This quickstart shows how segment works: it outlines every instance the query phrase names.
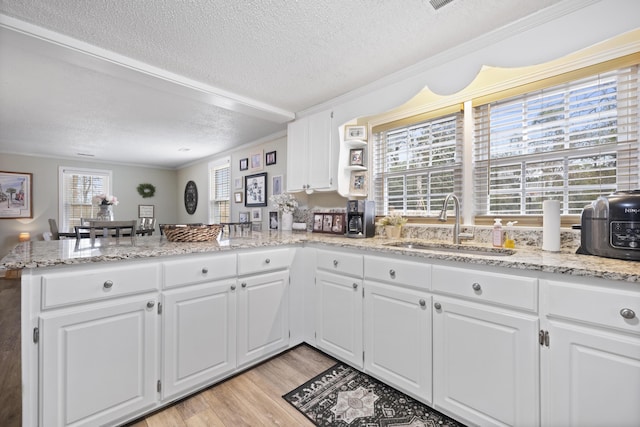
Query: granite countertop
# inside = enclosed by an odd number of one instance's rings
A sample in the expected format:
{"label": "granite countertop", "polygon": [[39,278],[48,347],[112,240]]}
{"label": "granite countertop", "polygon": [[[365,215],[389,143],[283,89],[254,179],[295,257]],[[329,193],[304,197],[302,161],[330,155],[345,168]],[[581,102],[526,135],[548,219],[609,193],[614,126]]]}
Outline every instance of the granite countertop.
{"label": "granite countertop", "polygon": [[[377,254],[398,254],[419,258],[461,262],[472,264],[538,271],[640,283],[640,262],[619,260],[576,254],[574,250],[555,253],[543,251],[537,248],[516,248],[513,254],[507,256],[490,254],[460,253],[389,246],[394,243],[419,242],[446,248],[454,246],[445,241],[430,241],[407,238],[394,241],[380,236],[364,239],[356,239],[333,235],[301,232],[254,232],[245,237],[234,237],[216,242],[180,243],[168,242],[165,237],[152,236],[138,237],[134,246],[126,238],[117,243],[112,239],[98,239],[92,248],[89,239],[82,239],[78,245],[75,239],[27,242],[18,244],[0,263],[6,269],[38,268],[43,267],[148,258],[197,253],[203,253],[274,246],[311,244],[367,250]],[[464,242],[463,247],[490,247],[479,243]]]}

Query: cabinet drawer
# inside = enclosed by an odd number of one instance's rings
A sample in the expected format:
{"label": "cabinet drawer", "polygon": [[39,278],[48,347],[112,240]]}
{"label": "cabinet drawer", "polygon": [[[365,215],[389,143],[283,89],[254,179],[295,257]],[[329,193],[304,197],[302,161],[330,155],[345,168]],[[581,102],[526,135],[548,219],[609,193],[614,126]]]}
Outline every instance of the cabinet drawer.
{"label": "cabinet drawer", "polygon": [[504,274],[439,266],[433,266],[432,279],[432,291],[464,297],[476,301],[493,303],[537,312],[537,279]]}
{"label": "cabinet drawer", "polygon": [[236,276],[236,254],[222,254],[210,255],[203,256],[189,256],[163,263],[164,279],[164,287],[167,288],[207,281]]}
{"label": "cabinet drawer", "polygon": [[426,263],[389,258],[373,257],[368,256],[364,258],[364,268],[365,278],[374,280],[400,284],[425,289],[430,289],[431,274],[431,265]]}
{"label": "cabinet drawer", "polygon": [[[640,334],[640,292],[627,291],[596,286],[590,286],[554,281],[543,280],[541,283],[543,287],[544,302],[550,316],[556,316],[608,327],[620,329]],[[631,311],[635,314],[632,318],[625,318],[622,314],[631,317]]]}
{"label": "cabinet drawer", "polygon": [[358,254],[354,254],[331,251],[323,250],[317,250],[316,261],[317,259],[317,268],[341,274],[345,274],[362,278],[363,274],[363,256]]}
{"label": "cabinet drawer", "polygon": [[144,265],[117,266],[106,268],[93,268],[89,270],[69,272],[50,273],[42,275],[42,305],[43,309],[76,303],[85,302],[156,290],[159,284],[159,264],[147,264]]}
{"label": "cabinet drawer", "polygon": [[283,249],[273,249],[254,252],[238,253],[238,275],[244,275],[289,268],[292,261],[294,250],[292,249],[287,248]]}

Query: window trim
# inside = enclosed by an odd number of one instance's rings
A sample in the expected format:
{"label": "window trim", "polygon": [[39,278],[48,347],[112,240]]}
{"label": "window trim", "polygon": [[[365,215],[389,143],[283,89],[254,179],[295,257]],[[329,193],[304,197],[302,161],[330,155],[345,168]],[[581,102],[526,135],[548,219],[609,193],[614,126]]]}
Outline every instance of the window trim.
{"label": "window trim", "polygon": [[71,173],[75,173],[85,175],[103,175],[107,177],[108,181],[104,188],[106,194],[113,194],[113,170],[74,167],[64,166],[59,166],[58,181],[58,193],[59,191],[58,200],[59,202],[57,219],[58,225],[60,231],[69,232],[64,216],[65,212],[65,196],[64,179],[66,174]]}

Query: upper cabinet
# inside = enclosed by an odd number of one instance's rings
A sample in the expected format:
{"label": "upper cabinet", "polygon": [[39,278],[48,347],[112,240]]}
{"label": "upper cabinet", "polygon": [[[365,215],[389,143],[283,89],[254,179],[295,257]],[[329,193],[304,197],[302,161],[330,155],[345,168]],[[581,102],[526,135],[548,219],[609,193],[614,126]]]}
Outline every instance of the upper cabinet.
{"label": "upper cabinet", "polygon": [[288,192],[294,192],[305,191],[309,193],[313,191],[329,191],[337,189],[336,167],[338,152],[338,140],[334,136],[332,130],[332,111],[324,111],[296,120],[288,125],[287,156],[287,173],[286,186]]}

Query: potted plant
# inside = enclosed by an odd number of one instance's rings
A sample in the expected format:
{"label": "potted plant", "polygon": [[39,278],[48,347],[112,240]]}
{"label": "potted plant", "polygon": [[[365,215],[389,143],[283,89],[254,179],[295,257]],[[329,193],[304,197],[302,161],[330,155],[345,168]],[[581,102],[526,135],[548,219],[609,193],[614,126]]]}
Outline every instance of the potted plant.
{"label": "potted plant", "polygon": [[407,219],[403,217],[400,213],[396,212],[391,212],[390,214],[382,218],[378,223],[379,225],[384,227],[385,231],[385,235],[389,238],[400,238],[403,225],[407,222]]}

